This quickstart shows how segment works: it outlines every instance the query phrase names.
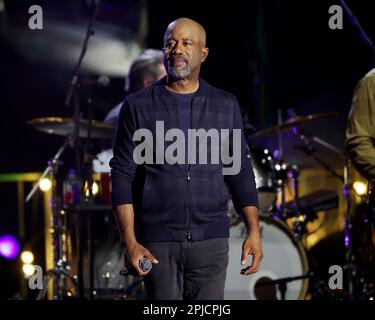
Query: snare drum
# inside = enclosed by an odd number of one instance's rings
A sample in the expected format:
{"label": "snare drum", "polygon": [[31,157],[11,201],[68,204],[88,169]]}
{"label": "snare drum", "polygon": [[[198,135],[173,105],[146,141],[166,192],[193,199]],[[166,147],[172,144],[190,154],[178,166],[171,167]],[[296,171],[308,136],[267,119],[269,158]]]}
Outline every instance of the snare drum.
{"label": "snare drum", "polygon": [[[273,219],[267,215],[260,214],[259,218],[263,252],[264,257],[258,272],[254,274],[246,276],[240,274],[240,270],[244,267],[240,263],[242,251],[242,245],[247,233],[245,225],[241,218],[237,219],[237,223],[232,223],[230,230],[229,247],[230,245],[225,291],[225,299],[234,300],[277,300],[281,299],[281,295],[278,286],[274,285],[260,287],[256,287],[263,282],[275,280],[282,278],[301,276],[308,272],[308,262],[305,250],[301,244],[296,240],[288,227],[284,222]],[[287,283],[287,288],[285,298],[287,300],[297,300],[306,298],[308,286],[308,278]]]}

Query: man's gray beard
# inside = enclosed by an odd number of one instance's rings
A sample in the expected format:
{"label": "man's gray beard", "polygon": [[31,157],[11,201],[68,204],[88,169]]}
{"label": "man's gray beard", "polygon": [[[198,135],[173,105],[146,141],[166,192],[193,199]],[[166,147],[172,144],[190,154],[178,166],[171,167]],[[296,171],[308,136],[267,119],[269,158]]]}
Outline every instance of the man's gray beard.
{"label": "man's gray beard", "polygon": [[190,76],[191,72],[190,66],[188,65],[186,65],[186,67],[182,69],[180,69],[176,67],[169,67],[169,72],[168,72],[170,76],[178,80],[182,80],[185,79]]}

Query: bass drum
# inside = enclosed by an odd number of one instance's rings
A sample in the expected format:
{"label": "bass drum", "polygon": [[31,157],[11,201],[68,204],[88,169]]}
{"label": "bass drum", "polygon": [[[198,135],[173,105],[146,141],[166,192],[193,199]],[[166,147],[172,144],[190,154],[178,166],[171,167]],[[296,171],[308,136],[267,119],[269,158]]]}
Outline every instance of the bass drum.
{"label": "bass drum", "polygon": [[[242,251],[242,245],[247,233],[245,225],[243,221],[239,216],[236,222],[232,221],[230,230],[229,247],[229,261],[227,271],[225,290],[225,299],[232,300],[281,300],[281,295],[277,285],[272,285],[257,287],[261,283],[288,277],[295,277],[305,274],[308,270],[308,262],[305,250],[299,242],[295,240],[292,233],[288,227],[284,222],[274,219],[264,214],[260,214],[259,218],[263,252],[264,257],[258,272],[248,276],[241,275],[240,271],[243,267],[240,263]],[[308,279],[304,279],[287,283],[286,300],[298,300],[306,298],[308,287]]]}

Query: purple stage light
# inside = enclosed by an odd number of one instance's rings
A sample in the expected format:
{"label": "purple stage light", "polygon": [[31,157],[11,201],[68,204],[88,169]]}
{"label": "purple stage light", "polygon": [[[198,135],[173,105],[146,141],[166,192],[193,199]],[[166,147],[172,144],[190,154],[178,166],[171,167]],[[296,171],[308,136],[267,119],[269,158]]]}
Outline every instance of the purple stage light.
{"label": "purple stage light", "polygon": [[9,259],[13,259],[18,255],[19,251],[19,246],[17,241],[13,236],[9,235],[2,235],[4,236],[0,236],[0,256],[2,256],[5,258]]}

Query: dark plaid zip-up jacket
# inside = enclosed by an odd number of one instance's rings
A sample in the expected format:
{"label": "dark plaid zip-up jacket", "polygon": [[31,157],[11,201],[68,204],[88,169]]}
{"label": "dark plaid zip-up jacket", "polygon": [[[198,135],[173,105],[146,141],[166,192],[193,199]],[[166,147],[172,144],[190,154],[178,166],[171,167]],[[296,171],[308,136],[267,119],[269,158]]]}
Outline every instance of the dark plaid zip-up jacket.
{"label": "dark plaid zip-up jacket", "polygon": [[[242,128],[242,119],[239,106],[235,97],[231,94],[210,85],[202,79],[199,80],[199,88],[192,100],[191,113],[191,129],[215,129],[219,131],[223,129],[241,129],[241,169],[237,175],[223,175],[221,156],[218,164],[210,164],[210,143],[207,144],[207,164],[156,164],[156,121],[164,121],[164,131],[179,128],[176,99],[165,90],[166,77],[154,84],[126,97],[121,110],[116,131],[113,150],[114,155],[110,162],[112,185],[112,206],[132,203],[135,211],[135,225],[136,237],[139,242],[156,241],[168,241],[199,240],[222,237],[229,237],[229,219],[227,213],[227,203],[231,196],[237,212],[244,206],[258,206],[258,197],[253,170]],[[153,134],[154,144],[153,151],[154,163],[137,165],[133,157],[133,152],[138,142],[133,141],[133,135],[136,130],[142,128],[150,130]],[[166,149],[172,142],[163,142]],[[196,157],[199,159],[199,150]]]}

